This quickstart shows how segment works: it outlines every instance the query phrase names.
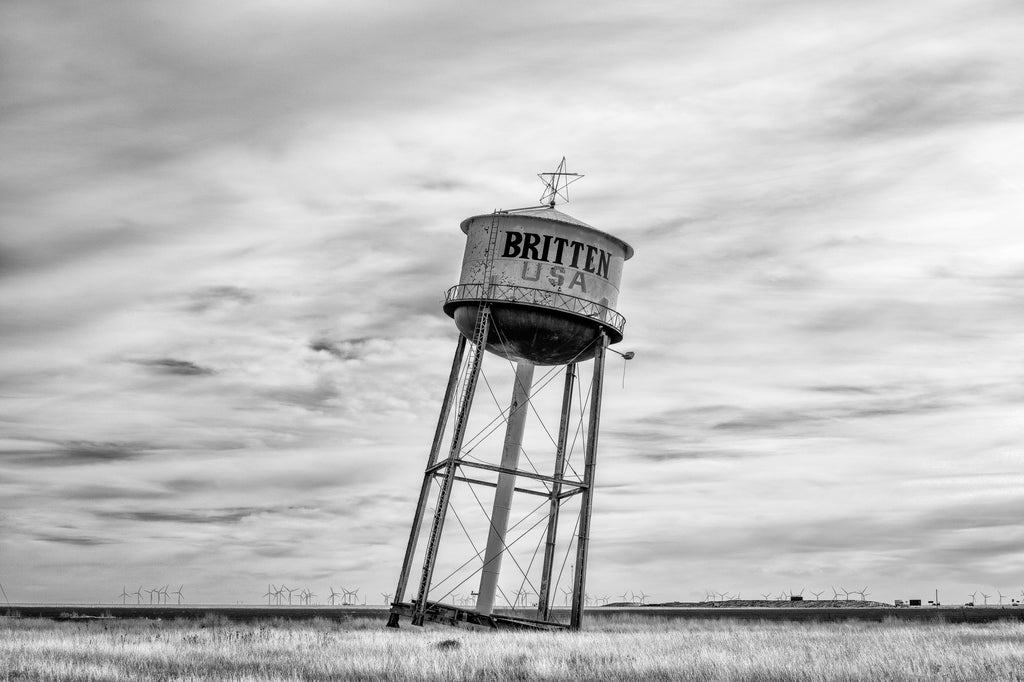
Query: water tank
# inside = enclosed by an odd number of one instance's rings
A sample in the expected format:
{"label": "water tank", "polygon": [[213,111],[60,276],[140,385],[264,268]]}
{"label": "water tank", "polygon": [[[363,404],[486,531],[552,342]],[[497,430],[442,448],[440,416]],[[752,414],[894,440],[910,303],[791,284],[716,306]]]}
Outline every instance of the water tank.
{"label": "water tank", "polygon": [[593,356],[596,339],[603,328],[613,344],[622,340],[625,319],[615,311],[624,261],[633,256],[633,249],[625,242],[550,207],[541,207],[473,216],[460,223],[467,240],[459,284],[447,291],[443,311],[454,319],[460,333],[472,339],[481,302],[490,300],[492,321],[486,345],[487,350],[515,361],[524,360],[540,365],[556,365],[585,360]]}

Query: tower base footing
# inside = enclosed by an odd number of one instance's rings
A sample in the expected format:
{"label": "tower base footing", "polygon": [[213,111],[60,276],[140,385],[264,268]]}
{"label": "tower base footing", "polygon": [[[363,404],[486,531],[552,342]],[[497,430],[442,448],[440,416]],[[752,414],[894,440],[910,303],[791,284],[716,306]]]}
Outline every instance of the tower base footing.
{"label": "tower base footing", "polygon": [[[428,602],[423,616],[424,620],[453,626],[468,625],[493,629],[538,630],[555,631],[568,629],[568,625],[561,623],[540,621],[507,614],[495,613],[488,615],[481,614],[471,609],[438,602]],[[404,617],[412,622],[415,616],[415,605],[410,603],[394,603],[392,605],[387,626],[399,628],[400,619]]]}

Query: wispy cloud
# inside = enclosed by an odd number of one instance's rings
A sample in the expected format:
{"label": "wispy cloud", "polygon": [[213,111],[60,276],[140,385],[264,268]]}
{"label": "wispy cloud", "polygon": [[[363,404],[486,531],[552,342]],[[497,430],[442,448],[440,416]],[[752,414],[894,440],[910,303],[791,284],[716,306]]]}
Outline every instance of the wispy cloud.
{"label": "wispy cloud", "polygon": [[109,512],[97,512],[98,517],[126,521],[135,521],[149,523],[215,524],[219,525],[236,523],[249,517],[272,512],[270,508],[229,508],[201,511],[158,511],[149,509],[145,510]]}
{"label": "wispy cloud", "polygon": [[214,369],[201,366],[189,361],[172,358],[156,358],[144,360],[135,361],[139,364],[150,368],[157,373],[188,376],[200,376],[214,374]]}
{"label": "wispy cloud", "polygon": [[310,349],[317,352],[326,352],[340,360],[352,360],[360,358],[362,354],[361,350],[367,343],[370,339],[364,338],[333,340],[326,338],[320,338],[312,340],[309,344]]}
{"label": "wispy cloud", "polygon": [[112,544],[110,541],[99,538],[57,534],[38,534],[35,539],[42,541],[74,546],[87,547]]}

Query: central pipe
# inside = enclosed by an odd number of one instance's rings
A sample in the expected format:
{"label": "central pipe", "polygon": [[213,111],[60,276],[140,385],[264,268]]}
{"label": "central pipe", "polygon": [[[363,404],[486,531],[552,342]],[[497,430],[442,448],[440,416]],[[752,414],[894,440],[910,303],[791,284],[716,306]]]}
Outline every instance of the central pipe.
{"label": "central pipe", "polygon": [[[477,600],[477,612],[489,616],[493,610],[502,557],[506,548],[505,541],[516,476],[512,474],[503,472],[498,475],[485,554]],[[535,367],[533,363],[521,360],[517,363],[515,381],[501,460],[501,468],[514,470],[518,468]]]}

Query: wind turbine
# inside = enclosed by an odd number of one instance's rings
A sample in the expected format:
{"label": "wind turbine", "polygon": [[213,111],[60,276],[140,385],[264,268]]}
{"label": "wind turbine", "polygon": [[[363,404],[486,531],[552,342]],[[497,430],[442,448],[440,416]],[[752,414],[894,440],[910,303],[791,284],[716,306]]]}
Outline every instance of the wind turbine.
{"label": "wind turbine", "polygon": [[833,592],[833,601],[838,600],[839,593],[833,585],[831,588]]}
{"label": "wind turbine", "polygon": [[761,595],[765,601],[770,600],[770,593],[761,593]]}
{"label": "wind turbine", "polygon": [[844,595],[844,600],[849,600],[849,595],[854,593],[853,592],[845,590],[844,588],[840,588]]}
{"label": "wind turbine", "polygon": [[[391,594],[386,592],[381,594],[384,600],[384,604],[386,605],[390,603]],[[457,600],[457,596],[456,594],[456,598]]]}
{"label": "wind turbine", "polygon": [[166,604],[168,596],[167,590],[170,585],[166,585],[158,590],[158,604],[159,602],[159,598],[162,594],[163,599],[163,603]]}
{"label": "wind turbine", "polygon": [[276,605],[280,606],[283,605],[284,585],[282,585],[275,589],[275,597]]}
{"label": "wind turbine", "polygon": [[288,595],[289,605],[292,605],[292,594],[295,592],[299,591],[298,588],[289,588],[282,586],[284,590],[288,592]]}
{"label": "wind turbine", "polygon": [[871,594],[868,592],[868,588],[866,585],[863,589],[858,592],[859,593],[861,597],[861,601],[865,601],[866,600],[866,596],[868,596]]}
{"label": "wind turbine", "polygon": [[180,605],[183,597],[182,591],[183,589],[183,584],[181,584],[178,589],[178,590],[172,593],[173,595],[174,593],[177,597],[177,604]]}
{"label": "wind turbine", "polygon": [[987,599],[992,595],[981,592],[983,593],[981,593],[984,599],[984,605],[988,606],[987,605]]}
{"label": "wind turbine", "polygon": [[135,595],[137,598],[137,604],[141,604],[141,600],[142,586],[140,585],[138,590],[133,593],[129,593]]}
{"label": "wind turbine", "polygon": [[148,590],[143,590],[148,594],[149,598],[149,602],[152,606],[153,602],[153,595],[158,591],[154,590],[146,589]]}
{"label": "wind turbine", "polygon": [[132,593],[127,593],[126,586],[123,585],[123,587],[121,595],[119,595],[122,599],[122,605],[125,605],[127,597]]}
{"label": "wind turbine", "polygon": [[330,593],[329,598],[329,602],[331,605],[335,605],[335,601],[337,598],[342,596],[342,594],[335,591],[332,586],[329,586]]}
{"label": "wind turbine", "polygon": [[968,595],[970,598],[970,605],[973,605],[976,599],[977,592],[975,592]]}
{"label": "wind turbine", "polygon": [[307,594],[307,604],[308,606],[317,595],[313,592],[310,590]]}
{"label": "wind turbine", "polygon": [[268,584],[268,588],[267,592],[263,596],[268,597],[268,606],[272,605],[271,604],[271,599],[276,596],[277,593],[275,592],[272,584]]}
{"label": "wind turbine", "polygon": [[815,596],[817,602],[818,601],[820,600],[820,596],[824,591],[815,592],[813,591],[810,593]]}
{"label": "wind turbine", "polygon": [[[573,592],[572,589],[562,588],[561,589],[565,596],[564,601],[564,605],[568,606],[570,598]],[[625,595],[622,596],[625,598]]]}

